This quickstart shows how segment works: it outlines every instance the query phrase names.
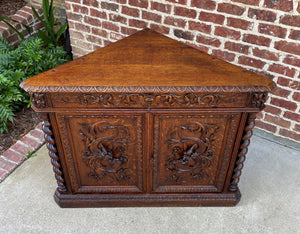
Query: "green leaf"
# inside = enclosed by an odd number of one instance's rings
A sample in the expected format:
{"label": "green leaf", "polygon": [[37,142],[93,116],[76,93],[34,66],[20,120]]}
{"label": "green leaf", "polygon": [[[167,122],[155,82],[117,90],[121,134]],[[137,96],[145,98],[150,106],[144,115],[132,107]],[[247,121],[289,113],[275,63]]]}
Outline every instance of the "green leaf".
{"label": "green leaf", "polygon": [[0,20],[4,22],[6,24],[13,30],[15,31],[22,41],[23,39],[24,41],[24,37],[15,27],[5,20],[3,16],[0,16]]}
{"label": "green leaf", "polygon": [[44,31],[38,30],[38,36],[43,40],[45,45],[52,43],[52,40],[48,37]]}
{"label": "green leaf", "polygon": [[68,24],[66,22],[65,24],[61,26],[56,35],[56,42],[58,42],[61,36],[65,31],[67,28]]}
{"label": "green leaf", "polygon": [[49,1],[47,0],[43,0],[42,5],[43,12],[44,18],[46,23],[49,24]]}

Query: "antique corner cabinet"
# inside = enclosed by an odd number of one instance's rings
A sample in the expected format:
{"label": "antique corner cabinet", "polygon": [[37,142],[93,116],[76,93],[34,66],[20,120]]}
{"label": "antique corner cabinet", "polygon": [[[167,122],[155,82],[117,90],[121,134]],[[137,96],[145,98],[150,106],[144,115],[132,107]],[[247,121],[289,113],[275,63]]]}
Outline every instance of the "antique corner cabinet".
{"label": "antique corner cabinet", "polygon": [[56,202],[62,207],[151,206],[233,206],[241,199],[238,184],[254,125],[255,115],[263,108],[267,93],[274,87],[274,83],[268,79],[210,56],[186,45],[150,30],[143,30],[135,34],[73,61],[24,81],[21,85],[31,96],[34,110],[40,113],[44,121],[43,126],[46,141],[58,186],[55,195]]}

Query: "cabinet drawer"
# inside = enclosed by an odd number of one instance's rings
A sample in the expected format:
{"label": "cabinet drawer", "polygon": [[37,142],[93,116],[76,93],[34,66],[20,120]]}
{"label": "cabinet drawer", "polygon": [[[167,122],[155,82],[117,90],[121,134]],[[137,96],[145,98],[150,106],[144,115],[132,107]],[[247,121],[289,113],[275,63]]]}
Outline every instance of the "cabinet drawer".
{"label": "cabinet drawer", "polygon": [[144,145],[143,128],[144,116],[140,114],[122,114],[118,113],[94,114],[70,114],[58,113],[57,118],[64,149],[65,157],[69,172],[71,184],[73,192],[89,193],[93,192],[104,193],[142,192],[144,187],[143,183],[143,149]]}
{"label": "cabinet drawer", "polygon": [[241,115],[238,113],[216,113],[212,114],[200,113],[187,113],[182,114],[156,113],[154,117],[154,136],[153,169],[153,191],[161,193],[180,192],[218,192],[222,191],[225,180],[227,169],[229,165],[231,157],[231,153],[235,140]]}

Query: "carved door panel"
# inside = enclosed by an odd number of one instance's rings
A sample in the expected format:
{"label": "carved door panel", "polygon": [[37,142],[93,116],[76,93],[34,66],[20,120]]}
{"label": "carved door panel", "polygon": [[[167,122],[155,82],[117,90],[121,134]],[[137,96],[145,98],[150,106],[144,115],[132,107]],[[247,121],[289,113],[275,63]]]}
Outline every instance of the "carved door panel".
{"label": "carved door panel", "polygon": [[144,116],[141,114],[134,114],[114,113],[77,114],[57,114],[58,121],[62,137],[66,160],[68,166],[71,184],[73,192],[88,193],[94,192],[99,193],[108,193],[143,192],[144,185],[143,174],[143,131]]}
{"label": "carved door panel", "polygon": [[229,165],[232,149],[238,128],[240,116],[238,113],[216,113],[212,114],[198,113],[193,112],[180,114],[158,113],[154,115],[154,141],[152,190],[159,193],[182,192],[218,192],[222,190],[225,180],[227,169]]}

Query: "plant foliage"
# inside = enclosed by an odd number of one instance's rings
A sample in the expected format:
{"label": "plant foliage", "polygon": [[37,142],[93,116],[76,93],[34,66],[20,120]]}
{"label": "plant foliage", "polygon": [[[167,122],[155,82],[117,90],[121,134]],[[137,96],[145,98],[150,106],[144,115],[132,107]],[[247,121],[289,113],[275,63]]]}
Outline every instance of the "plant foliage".
{"label": "plant foliage", "polygon": [[[42,5],[43,13],[43,17],[40,16],[35,8],[32,5],[31,7],[34,14],[44,27],[44,30],[38,30],[38,36],[43,40],[45,44],[52,44],[56,46],[59,45],[60,40],[63,34],[67,28],[67,23],[63,24],[56,32],[54,29],[56,25],[53,10],[53,0],[50,0],[50,4],[48,0],[43,0]],[[29,32],[27,33],[31,33],[32,29],[18,21],[6,16],[0,16],[0,21],[2,21],[15,31],[22,41],[24,40],[24,36],[21,34],[22,33],[15,28],[9,21],[13,22],[17,22],[23,26]]]}
{"label": "plant foliage", "polygon": [[13,122],[14,112],[23,107],[25,103],[31,104],[30,103],[29,95],[18,86],[24,80],[30,77],[55,67],[68,61],[69,59],[62,47],[55,46],[51,44],[46,46],[40,38],[36,37],[32,37],[21,42],[19,46],[16,49],[9,46],[6,40],[0,37],[0,132],[2,133],[7,130],[7,125],[8,121]]}

